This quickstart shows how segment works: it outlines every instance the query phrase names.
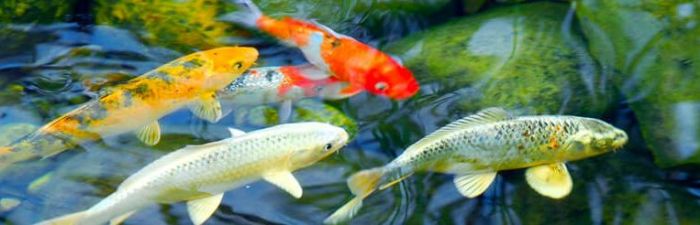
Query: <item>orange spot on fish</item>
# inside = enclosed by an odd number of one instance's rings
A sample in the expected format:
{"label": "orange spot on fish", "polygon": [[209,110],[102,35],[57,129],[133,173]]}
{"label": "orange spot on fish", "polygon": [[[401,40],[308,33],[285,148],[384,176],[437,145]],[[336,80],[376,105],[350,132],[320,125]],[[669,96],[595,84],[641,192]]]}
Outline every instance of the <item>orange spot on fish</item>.
{"label": "orange spot on fish", "polygon": [[554,150],[555,150],[560,146],[558,141],[557,137],[553,135],[553,136],[550,137],[549,142],[549,147]]}

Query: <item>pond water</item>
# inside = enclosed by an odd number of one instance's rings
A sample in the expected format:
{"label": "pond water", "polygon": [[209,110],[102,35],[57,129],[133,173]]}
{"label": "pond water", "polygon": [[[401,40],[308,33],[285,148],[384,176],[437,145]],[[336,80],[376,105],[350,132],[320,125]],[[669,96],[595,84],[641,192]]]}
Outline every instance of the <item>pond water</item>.
{"label": "pond water", "polygon": [[[295,173],[304,189],[304,198],[296,199],[268,183],[260,181],[226,193],[222,204],[206,224],[317,224],[352,197],[344,181],[353,172],[385,164],[403,152],[405,148],[441,126],[486,107],[499,106],[520,115],[563,114],[600,118],[626,131],[631,141],[621,150],[601,156],[568,163],[574,183],[572,194],[558,201],[538,195],[526,184],[522,170],[502,172],[483,196],[467,200],[456,191],[450,174],[418,173],[393,188],[373,194],[350,224],[700,224],[700,114],[700,4],[696,1],[581,1],[435,0],[405,1],[306,0],[300,1],[264,0],[256,2],[264,12],[274,17],[289,16],[315,20],[335,30],[398,56],[416,74],[422,90],[409,100],[395,101],[365,93],[339,101],[304,100],[295,104],[292,121],[326,121],[348,128],[354,138],[340,153]],[[101,90],[144,73],[182,55],[219,46],[240,45],[257,47],[261,54],[256,66],[273,66],[305,63],[300,51],[286,47],[264,34],[216,20],[220,16],[237,8],[226,1],[200,0],[30,1],[0,1],[0,144],[5,145],[99,95]],[[205,122],[183,109],[160,119],[163,135],[159,144],[150,148],[127,134],[84,144],[51,158],[20,163],[0,172],[0,224],[27,224],[86,209],[111,193],[125,178],[159,157],[184,146],[205,143],[228,137],[227,126],[250,131],[277,124],[275,105],[253,107],[226,106],[231,113],[215,124]],[[129,218],[124,224],[190,224],[185,203],[148,207]]]}

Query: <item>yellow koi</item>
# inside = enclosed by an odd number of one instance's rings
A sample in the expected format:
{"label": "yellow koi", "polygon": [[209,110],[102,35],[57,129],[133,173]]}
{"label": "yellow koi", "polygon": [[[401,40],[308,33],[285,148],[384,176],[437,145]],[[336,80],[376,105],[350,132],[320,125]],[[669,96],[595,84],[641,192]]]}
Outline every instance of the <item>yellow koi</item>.
{"label": "yellow koi", "polygon": [[257,61],[258,53],[256,49],[247,47],[221,47],[184,56],[155,69],[126,83],[109,89],[99,97],[54,120],[32,133],[16,141],[7,147],[0,147],[0,168],[16,162],[27,160],[38,156],[47,157],[61,152],[83,142],[97,140],[103,137],[116,135],[136,130],[137,137],[149,145],[156,145],[160,139],[160,129],[158,119],[184,106],[189,106],[195,115],[210,121],[217,121],[221,116],[221,105],[215,97],[216,91],[225,87]]}

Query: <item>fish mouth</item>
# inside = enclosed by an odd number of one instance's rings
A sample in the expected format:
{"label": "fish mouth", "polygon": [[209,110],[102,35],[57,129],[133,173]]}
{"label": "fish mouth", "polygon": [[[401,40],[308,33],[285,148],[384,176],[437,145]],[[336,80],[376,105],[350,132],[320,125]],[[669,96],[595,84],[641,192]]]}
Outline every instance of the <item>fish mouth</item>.
{"label": "fish mouth", "polygon": [[628,138],[627,134],[623,131],[620,130],[616,132],[611,147],[612,145],[613,150],[617,150],[621,148],[627,143],[628,139]]}
{"label": "fish mouth", "polygon": [[396,100],[405,100],[416,95],[420,88],[419,84],[414,80],[407,83],[399,84],[390,91],[391,94],[389,94],[388,97]]}

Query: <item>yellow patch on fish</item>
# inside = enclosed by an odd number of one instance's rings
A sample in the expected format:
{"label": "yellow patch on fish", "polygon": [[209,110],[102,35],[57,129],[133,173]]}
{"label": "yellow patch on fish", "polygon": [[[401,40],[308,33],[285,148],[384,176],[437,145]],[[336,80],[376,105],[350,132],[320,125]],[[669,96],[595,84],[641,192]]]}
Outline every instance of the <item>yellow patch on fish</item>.
{"label": "yellow patch on fish", "polygon": [[[16,157],[8,156],[0,157],[0,163],[12,163],[28,159],[34,156],[49,156],[60,152],[82,142],[101,139],[101,137],[116,135],[136,130],[147,126],[156,127],[158,119],[182,107],[197,104],[202,108],[215,112],[214,115],[219,115],[218,102],[209,101],[202,104],[202,96],[210,96],[230,83],[257,61],[258,53],[254,48],[242,47],[221,47],[184,56],[118,86],[106,88],[99,98],[91,101],[47,124],[34,133],[12,144],[9,148],[0,148],[0,154],[15,152]],[[139,136],[151,138],[149,144],[156,144],[160,136],[159,129],[151,129],[152,133]]]}

